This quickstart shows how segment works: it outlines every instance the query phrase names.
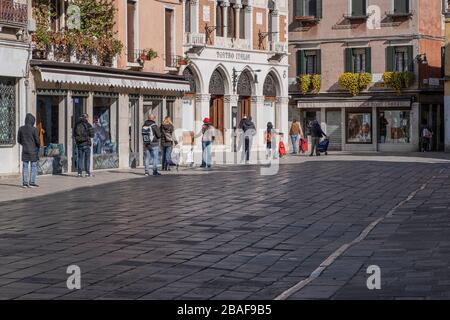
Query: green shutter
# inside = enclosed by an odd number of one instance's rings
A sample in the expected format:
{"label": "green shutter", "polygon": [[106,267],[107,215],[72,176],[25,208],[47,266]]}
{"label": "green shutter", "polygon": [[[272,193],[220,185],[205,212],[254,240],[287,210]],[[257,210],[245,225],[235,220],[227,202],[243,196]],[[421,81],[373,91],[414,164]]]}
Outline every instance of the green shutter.
{"label": "green shutter", "polygon": [[395,70],[395,65],[394,67],[395,59],[395,47],[389,46],[387,47],[386,48],[386,71],[390,71],[391,72]]}
{"label": "green shutter", "polygon": [[304,16],[304,0],[294,0],[295,6],[295,16],[300,17],[300,16]]}
{"label": "green shutter", "polygon": [[317,12],[316,16],[318,19],[322,19],[323,15],[322,10],[323,12],[322,0],[317,0],[316,3],[317,8]]}
{"label": "green shutter", "polygon": [[352,16],[362,16],[366,15],[366,0],[352,0]]}
{"label": "green shutter", "polygon": [[368,73],[372,73],[371,64],[372,63],[371,58],[371,48],[369,47],[370,48],[365,48],[365,72]]}
{"label": "green shutter", "polygon": [[353,72],[353,53],[351,48],[346,48],[345,51],[345,72]]}
{"label": "green shutter", "polygon": [[316,50],[316,56],[317,64],[317,68],[316,72],[317,74],[321,74],[321,50],[319,49],[320,50]]}
{"label": "green shutter", "polygon": [[414,70],[414,61],[413,50],[413,46],[407,46],[407,52],[409,64],[409,71],[413,72]]}
{"label": "green shutter", "polygon": [[305,73],[305,51],[303,50],[298,50],[297,53],[297,76],[301,75]]}
{"label": "green shutter", "polygon": [[394,13],[408,13],[409,11],[409,0],[394,0]]}
{"label": "green shutter", "polygon": [[441,76],[444,77],[445,77],[446,61],[445,59],[446,55],[446,49],[445,47],[441,47]]}

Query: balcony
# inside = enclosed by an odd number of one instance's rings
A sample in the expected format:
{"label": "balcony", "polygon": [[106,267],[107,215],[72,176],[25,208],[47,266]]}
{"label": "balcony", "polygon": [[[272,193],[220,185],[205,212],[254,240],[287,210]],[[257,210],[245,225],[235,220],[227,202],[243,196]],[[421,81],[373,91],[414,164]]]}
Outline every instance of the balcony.
{"label": "balcony", "polygon": [[95,52],[86,51],[82,52],[78,52],[74,50],[68,46],[62,45],[56,45],[52,44],[46,49],[34,49],[32,55],[33,59],[40,60],[45,60],[57,62],[62,62],[78,64],[82,64],[100,66],[113,67],[117,67],[117,56],[100,58]]}
{"label": "balcony", "polygon": [[28,22],[28,6],[25,1],[25,3],[18,3],[13,0],[0,0],[0,26],[2,25],[16,27],[26,27]]}
{"label": "balcony", "polygon": [[194,46],[205,46],[206,42],[204,33],[192,33],[188,32],[190,33],[185,33],[184,43],[185,45]]}
{"label": "balcony", "polygon": [[288,46],[286,42],[271,42],[270,45],[270,51],[277,53],[282,53],[280,54],[287,53],[288,49]]}
{"label": "balcony", "polygon": [[249,39],[240,39],[224,37],[215,37],[214,40],[214,46],[217,47],[231,49],[247,50],[251,50],[253,48]]}

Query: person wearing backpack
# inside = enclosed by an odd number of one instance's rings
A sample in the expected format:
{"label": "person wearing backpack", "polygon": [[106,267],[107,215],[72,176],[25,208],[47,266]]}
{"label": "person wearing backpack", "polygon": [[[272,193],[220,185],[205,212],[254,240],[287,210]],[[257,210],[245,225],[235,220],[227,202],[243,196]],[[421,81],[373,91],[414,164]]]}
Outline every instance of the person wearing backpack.
{"label": "person wearing backpack", "polygon": [[84,158],[85,165],[86,177],[90,177],[90,167],[91,147],[92,143],[91,140],[94,136],[94,130],[92,126],[88,121],[88,114],[83,114],[79,119],[75,125],[73,134],[75,141],[78,155],[77,159],[77,163],[78,177],[82,177],[83,169],[83,160]]}
{"label": "person wearing backpack", "polygon": [[173,146],[178,144],[174,136],[175,129],[170,117],[166,116],[161,127],[161,135],[162,157],[162,171],[170,171],[170,165],[173,165],[172,158],[172,152]]}
{"label": "person wearing backpack", "polygon": [[158,171],[159,144],[161,136],[161,132],[157,125],[155,121],[156,117],[154,114],[149,114],[148,119],[144,124],[142,128],[142,133],[143,141],[145,148],[145,176],[149,176],[150,158],[153,157],[153,176],[157,176],[161,175]]}

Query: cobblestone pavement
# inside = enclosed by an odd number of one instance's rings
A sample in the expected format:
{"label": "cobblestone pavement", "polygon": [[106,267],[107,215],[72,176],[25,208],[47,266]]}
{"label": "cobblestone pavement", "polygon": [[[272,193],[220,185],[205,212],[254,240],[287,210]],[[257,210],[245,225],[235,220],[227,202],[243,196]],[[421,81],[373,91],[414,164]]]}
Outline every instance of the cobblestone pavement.
{"label": "cobblestone pavement", "polygon": [[[446,162],[427,163],[386,161],[367,159],[348,161],[314,161],[282,165],[277,176],[262,176],[256,166],[243,166],[215,169],[205,174],[178,175],[125,180],[26,199],[0,203],[0,299],[273,299],[305,278],[339,247],[352,241],[372,222],[386,214],[426,183],[426,187],[394,211],[392,217],[386,217],[365,239],[348,249],[315,280],[289,297],[290,299],[397,298],[450,297],[450,165]],[[371,291],[366,288],[366,267],[373,264],[380,266],[382,274],[382,290]],[[82,290],[71,291],[66,288],[66,268],[73,263],[81,267]]]}

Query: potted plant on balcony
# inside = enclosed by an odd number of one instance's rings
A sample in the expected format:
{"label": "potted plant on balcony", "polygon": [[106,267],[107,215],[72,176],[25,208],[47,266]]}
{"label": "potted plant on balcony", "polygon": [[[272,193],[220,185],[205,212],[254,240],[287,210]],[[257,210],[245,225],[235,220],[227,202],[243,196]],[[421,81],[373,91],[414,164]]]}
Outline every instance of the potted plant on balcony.
{"label": "potted plant on balcony", "polygon": [[151,48],[146,50],[146,58],[149,62],[150,61],[158,57],[158,53],[152,49]]}
{"label": "potted plant on balcony", "polygon": [[184,57],[180,57],[178,60],[178,65],[187,65],[191,62],[190,58],[186,55]]}

